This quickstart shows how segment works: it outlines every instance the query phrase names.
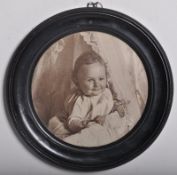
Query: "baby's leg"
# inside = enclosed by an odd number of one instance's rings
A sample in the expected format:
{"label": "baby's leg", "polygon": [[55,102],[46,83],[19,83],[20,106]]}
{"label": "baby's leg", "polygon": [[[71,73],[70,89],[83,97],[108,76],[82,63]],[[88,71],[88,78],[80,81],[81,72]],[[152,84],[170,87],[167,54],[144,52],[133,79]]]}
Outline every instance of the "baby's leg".
{"label": "baby's leg", "polygon": [[48,127],[49,131],[55,135],[57,137],[61,139],[62,139],[68,136],[69,134],[70,136],[70,131],[68,130],[67,129],[64,124],[64,123],[60,121],[60,119],[56,116],[55,116],[51,118],[48,123]]}

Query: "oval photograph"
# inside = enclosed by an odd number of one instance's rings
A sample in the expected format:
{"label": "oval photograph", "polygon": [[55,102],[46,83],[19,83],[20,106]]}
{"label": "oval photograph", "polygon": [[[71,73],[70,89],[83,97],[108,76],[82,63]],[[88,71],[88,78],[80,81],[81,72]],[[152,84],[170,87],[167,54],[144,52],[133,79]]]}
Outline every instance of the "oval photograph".
{"label": "oval photograph", "polygon": [[100,32],[89,31],[72,34],[62,38],[53,43],[42,55],[36,65],[33,75],[31,89],[33,105],[37,115],[43,124],[53,136],[58,139],[70,144],[83,147],[96,147],[106,145],[117,141],[130,132],[141,118],[147,102],[148,94],[148,81],[145,69],[141,60],[134,50],[126,43],[120,39],[112,35]]}

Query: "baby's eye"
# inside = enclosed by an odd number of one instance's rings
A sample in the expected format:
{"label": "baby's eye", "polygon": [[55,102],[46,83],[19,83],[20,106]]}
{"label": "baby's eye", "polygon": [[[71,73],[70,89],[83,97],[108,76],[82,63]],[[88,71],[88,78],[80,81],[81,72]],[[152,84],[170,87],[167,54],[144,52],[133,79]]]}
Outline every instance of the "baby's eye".
{"label": "baby's eye", "polygon": [[86,81],[91,82],[93,81],[93,79],[89,79]]}
{"label": "baby's eye", "polygon": [[106,78],[100,77],[102,78],[99,78],[100,81],[102,81]]}

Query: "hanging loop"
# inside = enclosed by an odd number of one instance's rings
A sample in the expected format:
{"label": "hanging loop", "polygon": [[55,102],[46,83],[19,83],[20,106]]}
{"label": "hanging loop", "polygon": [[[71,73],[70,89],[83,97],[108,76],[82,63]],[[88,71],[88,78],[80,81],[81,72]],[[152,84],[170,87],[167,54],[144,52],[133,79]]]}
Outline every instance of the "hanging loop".
{"label": "hanging loop", "polygon": [[103,5],[99,2],[88,2],[87,5],[87,7],[102,8],[103,8]]}

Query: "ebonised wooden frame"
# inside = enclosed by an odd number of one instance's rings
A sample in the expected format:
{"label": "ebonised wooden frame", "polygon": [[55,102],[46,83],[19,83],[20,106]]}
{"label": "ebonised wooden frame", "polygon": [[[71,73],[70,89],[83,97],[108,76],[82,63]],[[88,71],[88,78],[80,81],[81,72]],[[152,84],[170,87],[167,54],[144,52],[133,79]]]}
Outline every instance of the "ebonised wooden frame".
{"label": "ebonised wooden frame", "polygon": [[[43,22],[30,32],[17,49],[12,58],[7,71],[5,87],[5,96],[6,106],[13,123],[19,134],[28,145],[43,158],[52,162],[56,165],[73,169],[88,171],[105,169],[117,166],[127,162],[134,158],[148,148],[160,133],[168,117],[172,103],[173,87],[172,75],[168,60],[161,46],[152,34],[143,26],[133,19],[121,13],[107,9],[101,8],[80,8],[67,11],[56,15]],[[82,31],[98,31],[110,34],[123,40],[130,45],[140,57],[144,65],[148,77],[149,89],[149,94],[147,103],[142,117],[134,129],[121,139],[114,143],[104,146],[93,148],[86,148],[70,145],[54,138],[42,124],[36,115],[32,104],[31,93],[31,84],[33,72],[36,64],[41,55],[51,44],[67,35]]]}

